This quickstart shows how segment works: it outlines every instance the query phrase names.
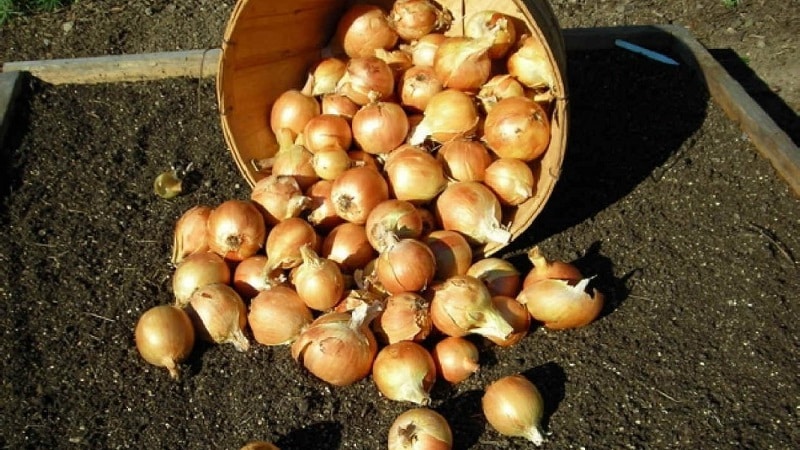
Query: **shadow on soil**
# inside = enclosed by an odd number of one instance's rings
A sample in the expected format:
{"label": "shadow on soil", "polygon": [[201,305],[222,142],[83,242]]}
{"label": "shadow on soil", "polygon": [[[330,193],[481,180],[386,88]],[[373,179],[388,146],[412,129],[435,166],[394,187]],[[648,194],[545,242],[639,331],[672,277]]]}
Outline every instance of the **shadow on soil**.
{"label": "shadow on soil", "polygon": [[749,67],[743,58],[731,49],[709,49],[710,53],[753,99],[775,122],[777,126],[784,130],[796,145],[800,145],[800,120],[795,112]]}
{"label": "shadow on soil", "polygon": [[20,89],[10,111],[11,115],[5,137],[0,143],[0,181],[0,219],[0,223],[5,223],[6,200],[17,187],[21,184],[23,172],[22,168],[25,164],[24,155],[19,155],[18,149],[29,128],[30,106],[27,100],[32,97],[35,87],[31,78],[23,73],[20,79]]}
{"label": "shadow on soil", "polygon": [[596,214],[624,197],[646,178],[660,179],[679,158],[680,153],[703,123],[709,102],[709,94],[697,74],[685,64],[678,66],[665,65],[621,50],[573,52],[568,54],[568,74],[570,94],[570,115],[569,140],[561,175],[546,206],[528,231],[508,247],[505,256],[523,268],[530,266],[524,254],[525,250],[547,238],[593,218]]}
{"label": "shadow on soil", "polygon": [[322,450],[334,450],[339,448],[341,443],[341,425],[335,422],[326,422],[328,421],[314,424],[292,432],[279,439],[276,444],[279,448],[287,450],[303,450],[312,448]]}

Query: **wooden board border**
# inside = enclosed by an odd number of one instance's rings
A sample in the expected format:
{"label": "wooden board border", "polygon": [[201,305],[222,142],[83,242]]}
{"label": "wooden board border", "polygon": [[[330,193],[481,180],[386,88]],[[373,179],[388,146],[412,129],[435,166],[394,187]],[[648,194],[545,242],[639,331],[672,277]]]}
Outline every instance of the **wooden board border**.
{"label": "wooden board border", "polygon": [[[696,69],[702,76],[712,98],[739,127],[749,136],[759,153],[771,163],[781,178],[788,184],[794,195],[800,197],[800,149],[744,89],[685,28],[675,25],[631,26],[565,29],[563,33],[568,51],[583,51],[614,49],[616,39],[622,39],[653,50],[668,52],[678,56],[682,62]],[[25,71],[46,82],[54,84],[77,84],[143,81],[175,77],[207,78],[216,76],[221,49],[205,49],[184,51],[52,60],[8,62],[3,65],[3,72]]]}

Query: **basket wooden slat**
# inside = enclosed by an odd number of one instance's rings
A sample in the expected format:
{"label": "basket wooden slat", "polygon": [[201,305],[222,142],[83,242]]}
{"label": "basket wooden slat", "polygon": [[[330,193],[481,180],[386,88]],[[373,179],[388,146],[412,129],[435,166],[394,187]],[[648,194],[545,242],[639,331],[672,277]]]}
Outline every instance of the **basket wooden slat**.
{"label": "basket wooden slat", "polygon": [[[285,90],[301,88],[311,66],[320,59],[333,33],[338,19],[346,8],[355,3],[377,4],[387,10],[392,6],[393,0],[354,1],[350,0],[238,0],[225,31],[217,78],[217,92],[224,137],[245,179],[252,185],[267,174],[258,171],[250,162],[272,156],[277,150],[277,142],[269,127],[269,113],[275,100]],[[551,143],[544,156],[534,164],[538,181],[534,197],[506,214],[504,221],[509,224],[514,239],[522,234],[540,213],[551,194],[560,173],[567,141],[568,119],[568,101],[566,77],[566,52],[562,34],[554,14],[548,3],[541,0],[436,0],[456,18],[448,35],[462,35],[465,21],[474,13],[485,10],[496,10],[513,17],[520,32],[535,35],[547,44],[551,64],[557,68],[552,89],[556,97],[552,118]],[[504,245],[490,244],[475,250],[477,254],[491,255],[501,249]]]}

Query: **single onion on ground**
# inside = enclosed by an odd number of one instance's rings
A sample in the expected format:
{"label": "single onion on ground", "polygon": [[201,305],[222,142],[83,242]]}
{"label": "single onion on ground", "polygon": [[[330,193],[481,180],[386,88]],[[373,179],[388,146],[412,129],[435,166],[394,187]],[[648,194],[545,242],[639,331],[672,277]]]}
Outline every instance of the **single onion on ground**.
{"label": "single onion on ground", "polygon": [[544,402],[540,393],[534,384],[521,375],[513,375],[504,377],[494,382],[487,387],[482,400],[482,409],[487,420],[494,429],[503,435],[526,438],[535,445],[540,445],[544,442],[544,438],[540,423],[544,412]]}
{"label": "single onion on ground", "polygon": [[436,364],[438,374],[444,379],[450,383],[455,384],[465,380],[479,369],[479,352],[477,346],[470,341],[462,337],[447,336],[436,344],[433,350],[432,355]]}
{"label": "single onion on ground", "polygon": [[564,280],[546,279],[535,282],[524,288],[517,297],[517,301],[524,304],[534,319],[543,323],[545,328],[556,330],[575,328],[586,326],[598,317],[604,305],[604,295],[595,289],[591,295],[586,291],[591,278],[585,278],[575,283]]}
{"label": "single onion on ground", "polygon": [[436,368],[432,357],[428,351],[419,344],[411,341],[400,341],[386,346],[378,352],[372,367],[372,377],[378,389],[383,395],[391,400],[409,402],[421,405],[426,405],[430,403],[430,391],[436,379]]}
{"label": "single onion on ground", "polygon": [[187,310],[198,336],[204,340],[219,344],[230,343],[239,351],[246,351],[249,347],[249,343],[243,332],[247,322],[247,311],[243,300],[233,288],[226,284],[217,283],[204,286],[195,291],[190,298]]}
{"label": "single onion on ground", "polygon": [[175,226],[173,241],[173,249],[171,261],[176,266],[182,262],[184,258],[192,254],[209,251],[206,231],[207,229],[207,220],[213,208],[203,205],[199,205],[191,208],[182,214]]}
{"label": "single onion on ground", "polygon": [[136,347],[143,359],[154,366],[167,368],[172,378],[177,379],[180,373],[177,364],[184,360],[192,351],[195,339],[195,332],[189,317],[183,309],[170,305],[159,305],[144,312],[137,322],[135,330],[135,337]]}
{"label": "single onion on ground", "polygon": [[435,411],[424,407],[407,410],[398,416],[390,427],[388,437],[388,450],[451,450],[453,443],[452,431],[446,419]]}

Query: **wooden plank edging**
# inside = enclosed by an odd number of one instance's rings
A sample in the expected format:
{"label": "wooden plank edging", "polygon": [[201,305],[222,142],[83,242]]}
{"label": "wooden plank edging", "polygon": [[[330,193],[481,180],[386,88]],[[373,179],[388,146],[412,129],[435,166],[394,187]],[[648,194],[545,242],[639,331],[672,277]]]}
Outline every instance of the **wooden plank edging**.
{"label": "wooden plank edging", "polygon": [[[673,25],[632,26],[564,29],[563,33],[568,51],[584,51],[612,49],[616,39],[623,39],[654,50],[669,50],[679,55],[683,63],[691,65],[702,75],[711,96],[726,113],[750,138],[761,155],[769,161],[796,196],[800,196],[800,150],[789,137],[763,110],[742,87],[685,28]],[[203,78],[216,76],[221,49],[210,49],[114,56],[36,61],[8,62],[3,65],[3,72],[26,71],[46,82],[54,84],[141,81],[177,77]]]}

